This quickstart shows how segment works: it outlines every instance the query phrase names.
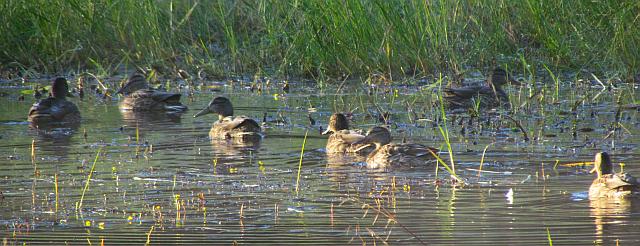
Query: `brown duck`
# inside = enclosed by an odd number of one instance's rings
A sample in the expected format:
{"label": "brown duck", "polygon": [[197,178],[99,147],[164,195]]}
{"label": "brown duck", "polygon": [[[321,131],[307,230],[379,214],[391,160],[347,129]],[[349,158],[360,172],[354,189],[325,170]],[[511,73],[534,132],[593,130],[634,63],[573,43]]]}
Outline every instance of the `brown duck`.
{"label": "brown duck", "polygon": [[141,74],[135,73],[129,78],[127,83],[116,92],[122,94],[126,97],[124,99],[120,104],[120,109],[124,110],[139,111],[156,111],[179,112],[183,112],[187,110],[187,107],[180,102],[181,93],[172,93],[150,89],[145,77]]}
{"label": "brown duck", "polygon": [[215,97],[206,108],[205,108],[193,116],[196,117],[212,113],[218,114],[218,120],[214,122],[210,130],[209,135],[212,139],[234,139],[238,138],[250,140],[259,140],[262,136],[261,126],[254,120],[245,116],[233,116],[234,114],[233,107],[229,99],[222,97]]}
{"label": "brown duck", "polygon": [[507,93],[502,88],[503,85],[510,83],[520,85],[520,83],[510,78],[506,71],[497,67],[486,81],[486,85],[482,86],[470,86],[459,88],[444,88],[444,99],[447,103],[448,107],[453,109],[458,108],[473,108],[475,103],[479,103],[481,108],[487,109],[494,108],[501,106],[510,106],[509,99]]}
{"label": "brown duck", "polygon": [[52,84],[51,96],[41,100],[33,104],[29,111],[28,117],[28,121],[34,124],[49,123],[79,123],[81,119],[81,116],[77,106],[72,102],[65,99],[68,92],[68,84],[65,78],[60,77],[54,80]]}
{"label": "brown duck", "polygon": [[354,131],[349,130],[349,125],[348,120],[342,113],[335,113],[330,118],[327,130],[322,133],[324,135],[331,134],[327,140],[326,149],[326,153],[363,153],[371,151],[373,148],[366,148],[370,144],[354,144],[357,142],[362,140],[366,137]]}
{"label": "brown duck", "polygon": [[589,189],[589,196],[591,199],[606,198],[611,198],[615,199],[619,198],[623,198],[631,196],[639,196],[640,186],[639,180],[626,173],[613,173],[613,166],[609,155],[605,152],[601,152],[596,154],[594,161],[594,167],[590,173],[597,172],[597,177],[592,183]]}
{"label": "brown duck", "polygon": [[425,162],[435,160],[434,154],[438,152],[438,150],[434,148],[419,144],[411,143],[391,143],[391,134],[387,128],[377,126],[370,129],[364,139],[355,144],[372,144],[376,146],[375,150],[368,155],[366,160],[368,168],[382,168],[390,166],[413,166],[424,165]]}

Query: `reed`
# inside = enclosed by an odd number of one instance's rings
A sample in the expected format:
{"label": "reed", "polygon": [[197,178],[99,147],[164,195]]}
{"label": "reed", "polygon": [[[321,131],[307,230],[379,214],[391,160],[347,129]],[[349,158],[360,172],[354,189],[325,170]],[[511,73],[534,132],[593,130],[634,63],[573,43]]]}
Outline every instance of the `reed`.
{"label": "reed", "polygon": [[49,73],[87,69],[102,73],[116,73],[120,68],[152,67],[171,72],[177,67],[194,74],[203,71],[214,77],[233,73],[242,74],[250,72],[323,78],[327,76],[386,74],[391,78],[469,67],[490,66],[496,62],[518,64],[520,60],[534,61],[557,68],[589,69],[598,72],[609,71],[629,77],[638,72],[640,65],[639,35],[640,27],[637,23],[637,4],[633,1],[583,1],[573,2],[545,0],[505,1],[479,0],[468,1],[456,0],[412,1],[394,0],[359,0],[327,1],[267,0],[245,1],[222,0],[210,1],[149,1],[121,0],[72,1],[62,0],[40,1],[16,0],[0,3],[0,29],[4,35],[0,36],[0,60],[5,67],[34,72]]}
{"label": "reed", "polygon": [[89,173],[85,182],[85,185],[82,191],[80,200],[77,205],[76,210],[79,211],[81,210],[83,203],[84,197],[86,192],[89,188],[90,181],[93,173],[102,148],[99,148],[96,154],[96,156],[93,163]]}
{"label": "reed", "polygon": [[54,180],[55,198],[55,209],[56,215],[57,215],[59,203],[59,199],[58,178],[58,173],[54,174]]}
{"label": "reed", "polygon": [[304,151],[306,144],[308,133],[308,129],[305,133],[301,149],[300,153],[299,164],[296,181],[296,187],[295,192],[296,190],[296,196],[299,192],[299,184],[301,172],[302,164],[304,153]]}

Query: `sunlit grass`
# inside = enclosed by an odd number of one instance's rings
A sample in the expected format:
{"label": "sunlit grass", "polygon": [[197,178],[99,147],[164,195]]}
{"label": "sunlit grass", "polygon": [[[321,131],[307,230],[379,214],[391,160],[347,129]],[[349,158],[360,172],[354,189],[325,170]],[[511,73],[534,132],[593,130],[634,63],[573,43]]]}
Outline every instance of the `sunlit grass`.
{"label": "sunlit grass", "polygon": [[152,67],[169,74],[180,67],[194,74],[203,71],[210,76],[224,76],[229,73],[241,74],[260,71],[267,74],[292,75],[321,78],[325,76],[362,75],[381,73],[389,76],[431,74],[437,71],[492,65],[496,62],[518,64],[523,59],[531,63],[541,63],[553,68],[589,69],[601,72],[612,70],[628,78],[638,71],[640,56],[637,17],[637,4],[632,1],[589,1],[571,2],[546,0],[540,1],[437,0],[431,1],[374,0],[316,1],[276,1],[272,0],[242,1],[221,0],[213,1],[76,1],[56,0],[43,2],[20,0],[0,3],[0,24],[4,35],[0,36],[0,59],[6,68],[44,73],[89,69],[99,73],[117,73],[122,68]]}

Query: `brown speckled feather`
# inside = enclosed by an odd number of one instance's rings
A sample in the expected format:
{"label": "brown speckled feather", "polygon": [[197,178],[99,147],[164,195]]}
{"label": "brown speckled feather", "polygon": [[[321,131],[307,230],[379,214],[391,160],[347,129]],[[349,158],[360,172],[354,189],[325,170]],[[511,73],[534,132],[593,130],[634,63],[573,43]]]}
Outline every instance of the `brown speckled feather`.
{"label": "brown speckled feather", "polygon": [[605,174],[601,177],[595,179],[590,187],[589,192],[589,196],[592,198],[619,198],[628,196],[638,192],[640,187],[637,180],[628,174],[624,173],[619,173],[617,174]]}
{"label": "brown speckled feather", "polygon": [[120,104],[120,108],[124,110],[141,111],[183,111],[188,108],[180,103],[180,99],[181,95],[177,93],[172,93],[145,89],[141,89],[134,92],[125,97],[123,101]]}
{"label": "brown speckled feather", "polygon": [[64,99],[60,99],[49,97],[50,98],[43,99],[33,104],[29,112],[28,118],[29,122],[37,123],[48,122],[66,122],[73,123],[80,122],[81,118],[80,113],[76,105],[73,103]]}
{"label": "brown speckled feather", "polygon": [[361,148],[366,144],[353,144],[364,139],[364,136],[354,131],[346,130],[341,130],[335,132],[330,135],[327,141],[326,149],[327,153],[363,153],[370,152],[374,147],[372,146],[368,148]]}
{"label": "brown speckled feather", "polygon": [[636,196],[640,195],[640,183],[637,178],[635,178],[629,174],[625,173],[613,173],[613,166],[609,155],[605,152],[596,153],[594,160],[594,168],[590,172],[596,172],[597,176],[592,183],[589,189],[589,195],[590,199],[610,198],[615,199],[624,198],[630,196]]}
{"label": "brown speckled feather", "polygon": [[213,139],[221,139],[240,138],[247,138],[260,137],[261,129],[260,125],[252,119],[245,116],[228,116],[214,123],[209,133],[210,137]]}
{"label": "brown speckled feather", "polygon": [[444,98],[448,103],[448,108],[471,108],[475,106],[474,104],[480,100],[480,108],[493,108],[509,104],[509,100],[507,94],[498,86],[494,92],[493,88],[486,86],[471,86],[473,87],[453,88],[444,88]]}
{"label": "brown speckled feather", "polygon": [[510,82],[514,84],[520,84],[520,83],[510,78],[506,71],[500,68],[495,68],[487,80],[485,86],[471,86],[459,88],[443,88],[444,99],[447,103],[447,108],[473,108],[478,101],[481,108],[494,108],[502,106],[510,106],[508,95],[502,88],[502,86]]}
{"label": "brown speckled feather", "polygon": [[397,143],[391,143],[382,146],[370,153],[367,159],[367,166],[370,168],[383,168],[383,167],[403,165],[415,166],[433,164],[434,157],[429,150],[433,151],[433,153],[437,153],[438,150],[421,144],[411,144],[407,143],[403,144]]}

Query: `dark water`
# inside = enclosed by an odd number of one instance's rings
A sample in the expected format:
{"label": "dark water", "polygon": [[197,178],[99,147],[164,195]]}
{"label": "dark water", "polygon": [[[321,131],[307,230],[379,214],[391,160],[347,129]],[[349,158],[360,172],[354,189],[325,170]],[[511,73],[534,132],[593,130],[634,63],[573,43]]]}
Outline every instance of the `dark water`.
{"label": "dark water", "polygon": [[[327,156],[323,149],[327,138],[319,134],[319,126],[325,127],[331,112],[354,110],[354,127],[367,128],[378,123],[378,108],[392,114],[391,128],[397,141],[404,139],[446,149],[439,128],[443,124],[429,85],[371,89],[364,86],[322,87],[295,85],[290,94],[273,96],[281,92],[275,87],[260,94],[250,92],[247,87],[225,85],[217,92],[196,93],[193,99],[182,98],[191,110],[177,120],[155,115],[131,115],[120,113],[115,101],[91,98],[73,99],[81,110],[84,119],[79,129],[31,130],[24,118],[34,98],[20,102],[15,99],[20,88],[8,87],[1,89],[9,94],[0,98],[0,159],[0,233],[5,244],[145,244],[253,244],[294,245],[301,244],[405,244],[544,245],[551,239],[556,244],[590,245],[603,244],[640,245],[640,201],[610,202],[590,202],[586,193],[594,176],[588,173],[590,167],[568,166],[563,164],[591,160],[596,152],[605,150],[611,153],[615,163],[625,162],[625,171],[640,175],[638,110],[623,110],[618,114],[622,127],[606,140],[616,116],[616,99],[621,96],[638,101],[637,89],[628,84],[594,97],[602,88],[586,85],[564,87],[555,103],[550,103],[553,92],[547,92],[544,104],[528,98],[530,91],[524,87],[510,91],[512,103],[520,108],[512,117],[523,125],[532,141],[525,141],[517,126],[504,116],[470,120],[467,114],[449,116],[447,124],[458,174],[468,181],[465,187],[453,187],[445,171],[429,167],[379,170],[367,169],[362,158],[353,156]],[[214,94],[226,94],[234,104],[237,114],[244,114],[262,121],[263,113],[267,112],[266,136],[258,146],[243,146],[208,140],[208,132],[213,116],[191,118],[193,114],[206,105]],[[307,129],[308,135],[297,193],[296,182],[301,146]],[[489,144],[481,173],[477,176],[483,151]],[[97,162],[88,187],[86,181],[98,152]],[[30,160],[32,139],[35,143],[35,161]],[[318,123],[309,127],[308,111]],[[77,208],[86,186],[82,207]],[[56,176],[58,193],[56,209]]]}

